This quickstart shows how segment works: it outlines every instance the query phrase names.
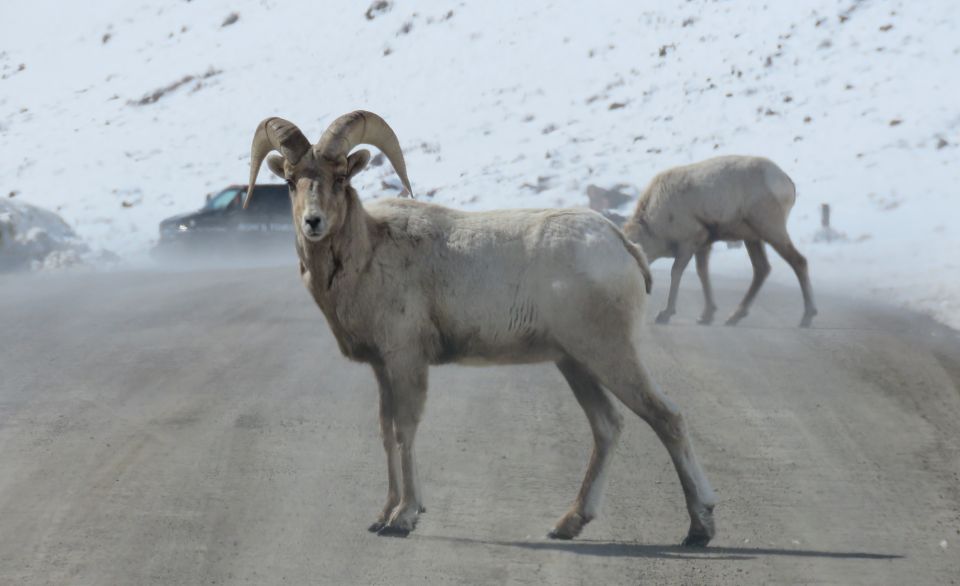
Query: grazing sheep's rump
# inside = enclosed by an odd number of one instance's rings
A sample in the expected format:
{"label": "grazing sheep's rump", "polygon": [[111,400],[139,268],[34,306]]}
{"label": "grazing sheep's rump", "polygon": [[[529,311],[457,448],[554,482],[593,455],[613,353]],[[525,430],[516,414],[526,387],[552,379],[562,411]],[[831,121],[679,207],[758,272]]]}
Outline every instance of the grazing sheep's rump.
{"label": "grazing sheep's rump", "polygon": [[776,206],[777,213],[786,216],[794,204],[796,195],[794,184],[787,175],[768,159],[753,157],[725,156],[667,170],[656,175],[638,201],[638,210],[642,210],[648,223],[655,225],[655,233],[665,240],[684,241],[698,238],[706,228],[713,240],[729,239],[733,240],[754,239],[759,237],[748,221],[755,209]]}

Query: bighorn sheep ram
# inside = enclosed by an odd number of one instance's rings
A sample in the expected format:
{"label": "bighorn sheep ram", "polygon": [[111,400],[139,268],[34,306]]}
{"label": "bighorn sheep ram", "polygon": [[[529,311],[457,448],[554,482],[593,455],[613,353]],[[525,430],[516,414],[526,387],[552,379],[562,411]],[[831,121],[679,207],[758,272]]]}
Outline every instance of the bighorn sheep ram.
{"label": "bighorn sheep ram", "polygon": [[800,284],[805,307],[800,327],[808,327],[816,313],[806,260],[793,245],[786,228],[787,218],[796,198],[795,184],[777,165],[764,157],[724,156],[670,169],[655,176],[640,197],[634,215],[622,226],[626,236],[641,246],[650,261],[666,256],[674,258],[667,306],[656,318],[657,323],[667,323],[675,311],[677,294],[682,273],[692,257],[696,256],[696,265],[706,304],[698,323],[711,324],[716,308],[707,271],[711,244],[717,240],[744,241],[754,269],[753,280],[741,303],[726,323],[733,326],[747,315],[751,304],[770,270],[763,243],[768,243],[793,267]]}
{"label": "bighorn sheep ram", "polygon": [[453,362],[479,364],[555,362],[586,414],[594,436],[594,449],[582,487],[572,507],[549,534],[554,538],[572,539],[596,515],[605,473],[623,422],[603,388],[610,391],[653,428],[669,452],[681,482],[692,524],[683,543],[704,546],[714,534],[713,509],[716,498],[695,456],[681,411],[661,392],[639,360],[633,334],[642,321],[643,303],[651,282],[644,254],[605,218],[588,210],[519,210],[467,213],[406,199],[387,199],[364,206],[349,182],[371,158],[368,150],[350,151],[359,144],[375,145],[387,156],[408,191],[412,192],[397,136],[378,115],[357,110],[335,120],[313,147],[295,125],[280,118],[266,118],[257,128],[252,145],[250,185],[255,183],[260,165],[271,150],[268,167],[289,183],[302,280],[325,316],[344,356],[371,365],[379,386],[381,435],[387,458],[388,486],[386,505],[369,530],[382,535],[407,535],[423,511],[414,458],[414,438],[426,398],[428,366]]}

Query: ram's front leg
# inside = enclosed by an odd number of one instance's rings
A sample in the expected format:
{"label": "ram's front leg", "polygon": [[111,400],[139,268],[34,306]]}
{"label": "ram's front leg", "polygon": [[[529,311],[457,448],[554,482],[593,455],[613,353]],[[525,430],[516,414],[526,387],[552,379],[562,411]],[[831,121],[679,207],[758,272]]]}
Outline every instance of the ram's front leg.
{"label": "ram's front leg", "polygon": [[415,436],[425,403],[427,387],[427,363],[408,356],[388,363],[386,371],[392,395],[394,437],[398,447],[401,472],[400,477],[400,500],[391,513],[386,524],[379,530],[378,535],[405,536],[413,530],[423,509],[415,459],[414,446]]}
{"label": "ram's front leg", "polygon": [[379,516],[367,529],[371,532],[379,532],[386,526],[391,514],[396,507],[400,500],[401,471],[400,466],[400,451],[396,439],[394,427],[394,412],[392,392],[385,368],[381,365],[374,365],[374,370],[378,384],[380,406],[379,411],[379,420],[381,436],[387,460],[388,482],[388,492],[385,506]]}

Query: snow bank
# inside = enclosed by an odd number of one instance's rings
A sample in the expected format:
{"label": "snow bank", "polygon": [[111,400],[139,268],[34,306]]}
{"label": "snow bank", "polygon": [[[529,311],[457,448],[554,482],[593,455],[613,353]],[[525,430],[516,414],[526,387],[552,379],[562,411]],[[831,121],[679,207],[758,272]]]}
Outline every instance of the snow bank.
{"label": "snow bank", "polygon": [[88,246],[84,244],[62,218],[53,212],[10,199],[0,199],[0,272],[29,269],[34,270],[72,267],[87,264],[94,259]]}

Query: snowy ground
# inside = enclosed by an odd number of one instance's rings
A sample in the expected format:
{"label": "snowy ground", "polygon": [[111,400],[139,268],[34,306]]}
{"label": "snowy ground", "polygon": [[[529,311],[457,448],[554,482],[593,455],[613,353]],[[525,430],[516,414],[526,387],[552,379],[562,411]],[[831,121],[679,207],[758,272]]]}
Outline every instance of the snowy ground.
{"label": "snowy ground", "polygon": [[[960,230],[957,226],[960,140],[960,81],[960,3],[948,0],[926,2],[830,0],[795,2],[593,2],[533,0],[520,3],[395,2],[388,11],[365,16],[366,2],[253,0],[64,2],[36,0],[0,5],[0,193],[58,211],[90,246],[112,250],[134,264],[144,262],[161,217],[200,206],[206,192],[245,181],[252,130],[268,114],[288,117],[315,139],[336,115],[361,107],[383,114],[401,137],[414,189],[423,199],[470,209],[530,206],[586,205],[586,185],[643,184],[658,170],[719,154],[761,154],[778,162],[796,181],[800,196],[789,225],[800,249],[809,257],[815,287],[853,289],[920,309],[960,328]],[[832,204],[834,226],[849,237],[844,243],[814,243],[821,203]],[[717,248],[716,271],[748,274],[745,251]],[[388,165],[362,174],[356,183],[362,194],[378,196]],[[790,281],[789,268],[778,262],[772,277]]]}

